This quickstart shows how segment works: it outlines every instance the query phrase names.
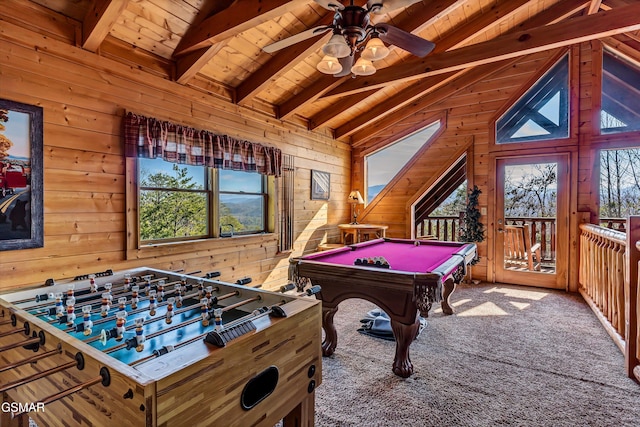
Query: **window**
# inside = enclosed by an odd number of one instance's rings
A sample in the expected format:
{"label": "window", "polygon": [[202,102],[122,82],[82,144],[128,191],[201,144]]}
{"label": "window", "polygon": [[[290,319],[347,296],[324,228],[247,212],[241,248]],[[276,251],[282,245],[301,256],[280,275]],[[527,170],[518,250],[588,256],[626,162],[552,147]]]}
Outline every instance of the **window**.
{"label": "window", "polygon": [[138,174],[139,238],[141,245],[174,242],[196,239],[262,233],[274,228],[267,225],[267,215],[273,208],[269,180],[276,179],[259,173],[229,170],[172,163],[159,159],[138,158]]}
{"label": "window", "polygon": [[366,180],[366,202],[369,203],[387,186],[396,175],[408,162],[433,136],[441,127],[441,121],[438,120],[425,128],[377,151],[369,155],[365,156]]}
{"label": "window", "polygon": [[627,216],[640,214],[640,148],[632,148],[628,149],[600,150],[600,219],[603,225],[616,224],[623,224]]}
{"label": "window", "polygon": [[210,234],[210,225],[208,219],[210,195],[207,186],[206,171],[204,167],[183,165],[167,162],[161,159],[139,159],[139,226],[140,240],[151,242],[162,240],[170,240],[205,237]]}
{"label": "window", "polygon": [[602,101],[600,125],[602,134],[635,131],[640,130],[640,69],[628,62],[609,53],[605,52],[603,56],[602,91]]}
{"label": "window", "polygon": [[566,55],[538,80],[496,123],[496,143],[500,144],[568,138],[569,134],[569,89],[568,56]]}
{"label": "window", "polygon": [[265,177],[260,174],[229,170],[216,170],[218,174],[219,204],[218,215],[221,233],[224,236],[236,234],[247,234],[265,232],[265,224],[266,202],[267,198]]}

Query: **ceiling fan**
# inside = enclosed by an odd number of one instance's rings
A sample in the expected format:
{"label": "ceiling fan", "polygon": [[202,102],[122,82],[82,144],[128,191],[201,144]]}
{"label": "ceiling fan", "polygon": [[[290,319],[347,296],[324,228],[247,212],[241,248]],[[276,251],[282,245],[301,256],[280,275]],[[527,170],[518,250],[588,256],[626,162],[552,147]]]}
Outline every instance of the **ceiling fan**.
{"label": "ceiling fan", "polygon": [[[393,26],[385,23],[371,25],[370,20],[370,14],[383,14],[395,9],[412,5],[421,0],[369,0],[365,7],[354,5],[354,1],[350,0],[350,4],[346,7],[337,0],[314,0],[318,5],[335,12],[332,24],[325,26],[318,26],[266,46],[262,50],[268,53],[272,53],[318,35],[332,31],[333,35],[327,44],[323,47],[324,57],[317,66],[319,71],[339,77],[345,76],[351,73],[355,75],[370,75],[377,71],[371,61],[383,59],[390,51],[383,42],[396,46],[418,57],[423,57],[432,51],[435,46],[432,42]],[[354,60],[359,53],[359,59]]]}

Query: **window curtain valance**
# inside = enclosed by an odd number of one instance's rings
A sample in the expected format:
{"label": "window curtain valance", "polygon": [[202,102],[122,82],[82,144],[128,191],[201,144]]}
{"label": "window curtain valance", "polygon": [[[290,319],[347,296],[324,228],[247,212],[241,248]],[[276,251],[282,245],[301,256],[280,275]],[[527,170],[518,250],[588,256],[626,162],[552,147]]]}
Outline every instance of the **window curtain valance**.
{"label": "window curtain valance", "polygon": [[255,172],[268,175],[281,176],[282,166],[282,154],[280,149],[234,138],[227,135],[220,135],[207,131],[146,117],[129,112],[126,116],[124,122],[125,154],[128,157],[162,158],[170,162],[193,165],[202,165],[216,168]]}

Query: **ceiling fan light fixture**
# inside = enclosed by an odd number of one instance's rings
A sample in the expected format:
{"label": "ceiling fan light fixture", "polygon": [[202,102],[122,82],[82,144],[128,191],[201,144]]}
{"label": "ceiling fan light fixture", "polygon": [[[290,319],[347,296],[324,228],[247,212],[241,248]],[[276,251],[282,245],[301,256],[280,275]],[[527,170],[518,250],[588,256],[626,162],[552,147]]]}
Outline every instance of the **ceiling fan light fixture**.
{"label": "ceiling fan light fixture", "polygon": [[352,73],[357,76],[366,76],[374,74],[376,70],[371,61],[360,57],[352,67],[351,70]]}
{"label": "ceiling fan light fixture", "polygon": [[332,75],[341,72],[343,68],[339,61],[336,57],[325,55],[319,63],[318,63],[316,68],[321,72],[326,74],[330,74]]}
{"label": "ceiling fan light fixture", "polygon": [[361,57],[365,59],[370,61],[374,61],[383,59],[388,56],[390,51],[380,39],[373,35],[367,43],[364,49],[361,54]]}
{"label": "ceiling fan light fixture", "polygon": [[325,55],[331,56],[335,58],[343,58],[349,56],[351,53],[351,48],[346,41],[344,37],[340,34],[333,34],[329,41],[327,43],[322,49]]}

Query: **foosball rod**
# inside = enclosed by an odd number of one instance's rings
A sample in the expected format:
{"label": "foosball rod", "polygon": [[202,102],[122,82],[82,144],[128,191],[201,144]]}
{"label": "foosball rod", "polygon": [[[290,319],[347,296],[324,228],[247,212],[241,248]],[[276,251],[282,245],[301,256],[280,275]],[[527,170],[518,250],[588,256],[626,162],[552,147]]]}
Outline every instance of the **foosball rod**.
{"label": "foosball rod", "polygon": [[62,371],[78,365],[79,361],[75,360],[74,361],[63,364],[45,371],[39,372],[4,385],[0,386],[0,393],[2,393],[25,384],[38,379],[43,378],[54,373]]}
{"label": "foosball rod", "polygon": [[[145,336],[146,339],[153,338],[174,330],[187,326],[193,323],[197,323],[203,319],[199,315],[193,318],[169,327],[160,331],[157,331]],[[228,311],[233,308],[236,308],[240,306],[257,300],[261,300],[261,296],[257,296],[240,302],[231,306],[225,307],[221,310],[224,312]],[[102,351],[107,354],[114,352],[128,346],[126,342],[113,347]],[[159,316],[158,319],[162,319]]]}
{"label": "foosball rod", "polygon": [[[261,295],[240,302],[236,304],[222,308],[222,313],[254,301],[258,301],[262,299]],[[253,313],[238,319],[237,319],[229,324],[231,325],[239,324],[241,319],[250,320],[256,319],[265,315],[269,314],[271,307],[267,311],[257,314],[253,314]],[[176,348],[186,345],[201,339],[207,335],[207,333],[201,334],[172,346],[172,351]],[[129,363],[130,366],[134,366],[152,359],[155,358],[164,353],[154,351],[154,353],[150,355]],[[195,319],[191,319],[175,326],[181,327],[200,321],[200,317]],[[152,338],[161,334],[166,331],[160,331],[160,333],[153,333],[147,336],[147,338]],[[169,328],[166,332],[173,330],[173,328]]]}
{"label": "foosball rod", "polygon": [[[76,311],[80,314],[82,304],[86,306],[88,301],[95,300],[98,306],[102,297],[102,293],[98,291],[94,297],[90,298],[86,298],[80,301],[76,301],[78,308],[75,309],[74,312]],[[117,297],[119,298],[128,296],[132,294],[131,290],[124,292],[116,293],[111,296],[115,298]],[[182,280],[167,283],[163,286],[171,287],[169,286],[175,285],[182,282]],[[101,309],[99,305],[98,307],[92,309],[92,314],[96,314],[101,312]],[[168,277],[161,277],[156,279],[150,280],[149,283],[158,281],[168,279]],[[175,289],[166,290],[166,294],[175,294]],[[55,319],[47,321],[50,325],[60,321]],[[142,284],[147,284],[146,280],[145,282],[139,282]],[[220,287],[216,287],[215,290],[218,291]],[[192,288],[197,285],[191,284]],[[208,276],[213,273],[208,273],[207,278]],[[93,306],[93,303],[88,304]],[[64,330],[68,332],[70,330]],[[117,311],[119,310],[115,310],[114,313]],[[184,286],[188,286],[188,284]]]}
{"label": "foosball rod", "polygon": [[[198,308],[197,305],[199,303],[194,303],[174,312],[174,315],[178,315],[188,311],[194,310]],[[143,322],[143,326],[164,319],[164,317],[160,316],[156,316]],[[103,338],[99,335],[82,340],[86,343],[90,343],[101,340]],[[136,314],[150,310],[146,307],[141,309],[130,312],[127,312],[127,315],[132,314]],[[125,331],[133,329],[137,326],[135,325],[130,325],[125,327]],[[113,320],[114,316],[110,316],[109,318],[103,319],[99,319],[104,321]],[[161,305],[164,306],[169,303],[165,303]],[[192,295],[187,297],[192,297],[197,294]],[[98,322],[94,322],[94,325]]]}
{"label": "foosball rod", "polygon": [[0,373],[9,370],[31,363],[37,362],[37,361],[51,356],[57,354],[62,354],[62,348],[59,343],[55,350],[52,350],[29,357],[26,358],[18,362],[14,362],[4,366],[0,367]]}
{"label": "foosball rod", "polygon": [[[94,378],[63,391],[54,394],[40,400],[38,402],[45,406],[77,392],[99,383],[106,387],[110,386],[111,377],[108,368],[102,367],[100,370],[100,376]],[[23,412],[11,413],[12,418],[16,418],[30,411],[21,411]]]}
{"label": "foosball rod", "polygon": [[[104,318],[98,319],[94,321],[94,325],[104,323],[113,320],[117,312],[121,310],[116,305],[117,303],[110,308],[111,314]],[[127,314],[135,314],[143,312],[148,310],[148,307],[144,307],[136,309],[127,312]],[[100,307],[96,309],[92,309],[91,314],[96,314],[101,313]],[[62,330],[65,332],[72,332],[75,330],[75,326]],[[167,291],[166,290],[166,294],[174,294],[176,289],[172,289]],[[184,299],[192,298],[196,294],[184,295]],[[158,303],[158,307],[166,305],[166,301]],[[47,323],[53,324],[60,321],[58,320],[52,320]],[[79,315],[82,315],[81,310],[82,305],[77,311]],[[127,301],[127,304],[131,305],[131,301]],[[120,297],[124,297],[121,294]]]}
{"label": "foosball rod", "polygon": [[36,345],[36,351],[38,347],[39,349],[39,345],[44,344],[44,332],[40,331],[39,335],[26,340],[10,344],[0,347],[0,353],[11,349],[23,346],[31,346]]}
{"label": "foosball rod", "polygon": [[[102,291],[91,292],[83,294],[80,294],[76,299],[75,295],[76,303],[81,304],[85,304],[90,301],[99,300],[101,299],[102,293],[104,293],[104,287]],[[117,284],[112,286],[113,297],[120,296],[124,296],[130,294],[130,292],[124,290],[125,284],[124,282],[121,284]],[[45,302],[28,307],[28,310],[36,310],[43,307],[51,306],[51,301],[45,299]],[[153,279],[149,281],[150,283],[157,282],[161,280],[167,280],[169,277],[161,277]],[[171,282],[164,285],[167,286],[178,282]],[[61,292],[64,298],[65,292]],[[27,300],[23,302],[29,302],[32,300]],[[138,282],[146,284],[148,282]],[[15,301],[14,304],[18,304]]]}
{"label": "foosball rod", "polygon": [[[190,311],[197,309],[199,302],[196,302],[177,310],[174,312],[174,316]],[[227,299],[240,294],[239,291],[234,291],[216,298],[216,301]],[[157,321],[163,320],[163,316],[156,316],[143,322],[143,326]],[[82,340],[87,343],[91,343],[102,339],[101,335]],[[135,314],[150,310],[146,307],[136,311],[136,313],[132,312],[127,312],[127,314]],[[194,293],[195,294],[186,295],[185,299],[193,298],[198,294]],[[126,326],[125,330],[130,330],[136,327],[135,325],[131,325],[127,327]],[[158,307],[168,305],[168,302],[162,302]],[[108,320],[113,320],[113,316],[110,316],[110,319]],[[108,321],[105,319],[99,319],[101,320]]]}
{"label": "foosball rod", "polygon": [[23,327],[21,328],[16,328],[0,333],[0,337],[3,337],[15,334],[21,332],[22,332],[28,335],[28,329],[27,327]]}

